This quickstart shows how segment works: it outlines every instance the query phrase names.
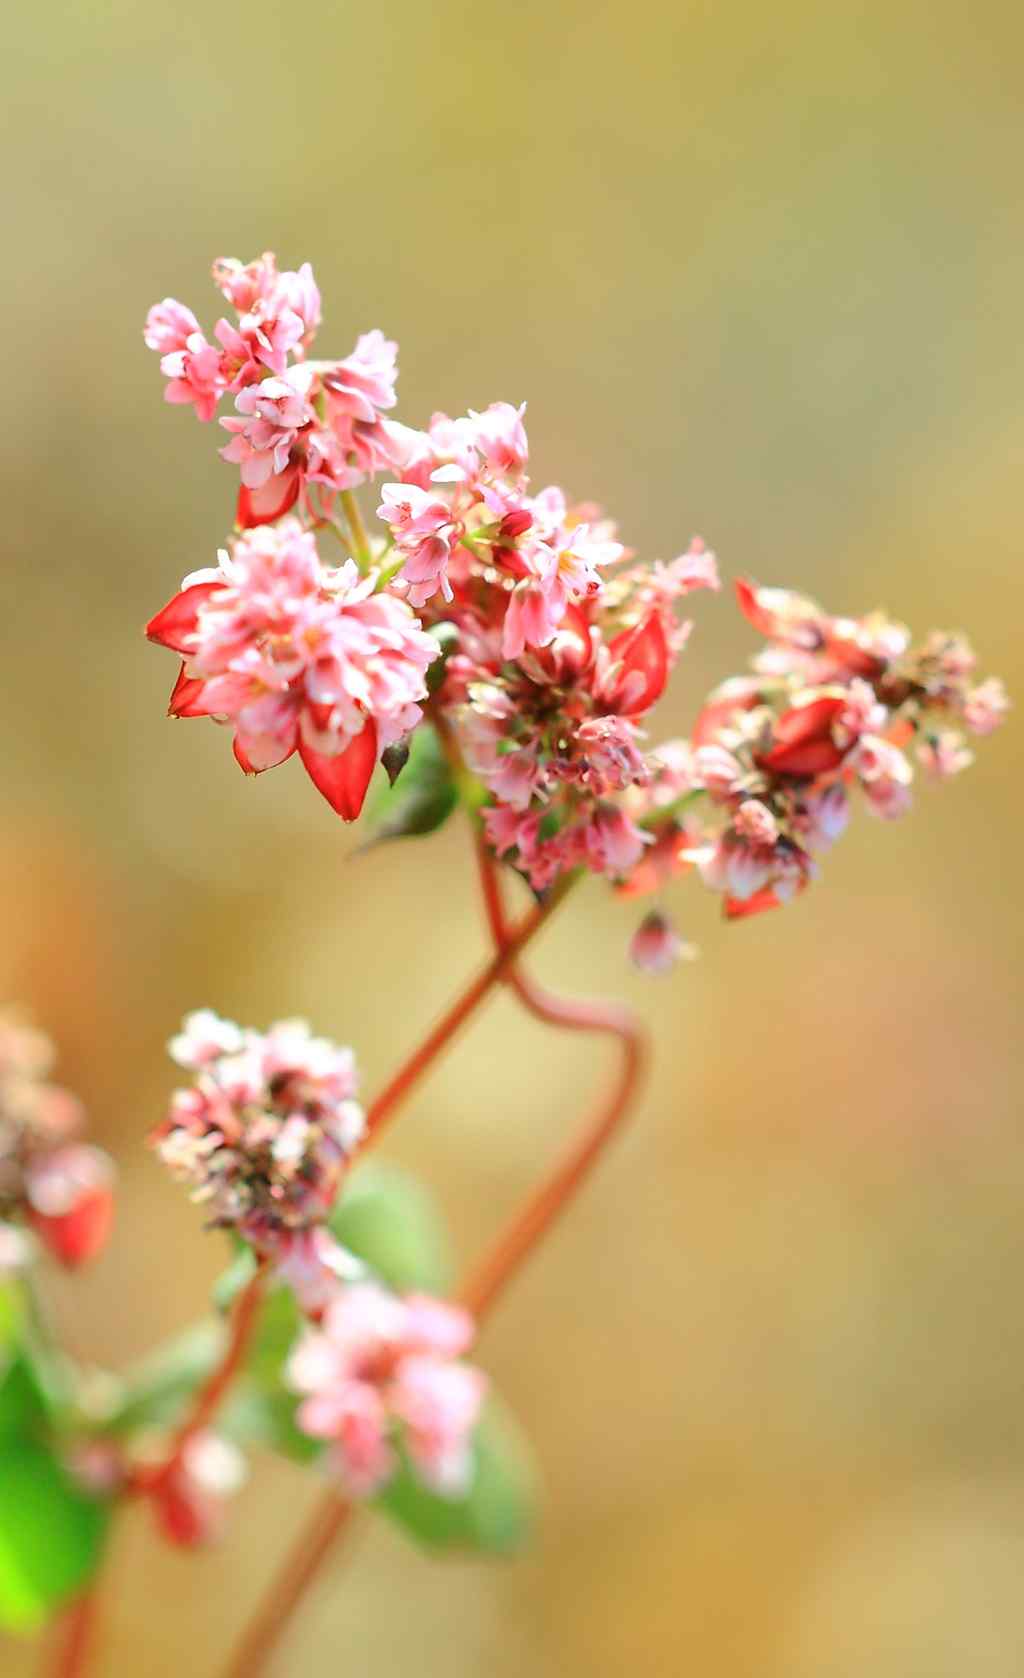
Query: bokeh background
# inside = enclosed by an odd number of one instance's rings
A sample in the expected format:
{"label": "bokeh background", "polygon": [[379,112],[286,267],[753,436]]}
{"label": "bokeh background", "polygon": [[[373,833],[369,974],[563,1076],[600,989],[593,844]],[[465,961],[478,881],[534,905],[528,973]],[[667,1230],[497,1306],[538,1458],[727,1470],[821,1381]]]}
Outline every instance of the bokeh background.
{"label": "bokeh background", "polygon": [[[199,1310],[222,1251],[142,1146],[173,1081],[162,1046],[184,1009],[205,1003],[253,1024],[298,1011],[358,1049],[371,1092],[483,953],[463,830],[362,856],[294,766],[246,783],[218,729],[163,720],[173,661],[144,643],[139,626],[224,535],[236,478],[186,411],[168,409],[139,329],[149,302],[172,293],[214,319],[209,260],[274,247],[286,265],[312,259],[325,295],[325,354],[379,324],[402,343],[401,417],[527,397],[535,473],[603,500],[641,554],[670,557],[700,530],[725,569],[806,588],[844,611],[881,603],[914,624],[969,628],[987,665],[1024,691],[1021,648],[1022,12],[1004,0],[737,4],[525,0],[510,11],[456,1],[309,7],[58,2],[13,10],[6,20],[5,375],[0,995],[25,999],[62,1043],[62,1077],[83,1092],[124,1179],[117,1239],[94,1273],[54,1293],[64,1330],[80,1355],[120,1367]],[[672,905],[703,958],[660,983],[627,970],[631,910],[596,885],[545,935],[534,964],[553,985],[628,996],[651,1019],[660,1052],[634,1128],[486,1332],[483,1357],[537,1441],[548,1485],[543,1528],[532,1554],[511,1564],[429,1563],[380,1525],[360,1537],[357,1564],[319,1592],[282,1658],[282,1674],[339,1668],[369,1678],[615,1678],[624,1673],[740,1678],[1013,1678],[1024,1669],[1024,1386],[1020,984],[1019,730],[1012,722],[970,772],[890,829],[863,817],[809,895],[784,914],[725,928],[696,884],[680,884]],[[441,1193],[466,1256],[534,1178],[604,1074],[603,1050],[548,1033],[501,999],[429,1080],[386,1146]],[[297,1471],[266,1461],[243,1494],[228,1547],[197,1562],[161,1551],[142,1512],[127,1516],[116,1543],[104,1674],[209,1673],[316,1491]],[[754,640],[725,596],[696,602],[697,630],[663,713],[666,733],[684,729],[704,688],[746,659]],[[29,1651],[4,1645],[4,1678],[32,1670]]]}

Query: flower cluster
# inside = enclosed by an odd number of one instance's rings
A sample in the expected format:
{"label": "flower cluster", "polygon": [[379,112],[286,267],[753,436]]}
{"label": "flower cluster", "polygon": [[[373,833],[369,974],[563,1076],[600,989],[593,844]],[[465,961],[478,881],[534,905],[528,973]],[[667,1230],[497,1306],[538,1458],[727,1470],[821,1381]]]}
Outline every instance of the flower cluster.
{"label": "flower cluster", "polygon": [[113,1217],[113,1163],[102,1150],[78,1140],[85,1118],[77,1097],[48,1079],[55,1057],[52,1041],[13,1009],[0,1010],[0,1230],[12,1255],[20,1249],[16,1238],[9,1235],[10,1221],[21,1214],[60,1261],[71,1267],[93,1259],[106,1243]]}
{"label": "flower cluster", "polygon": [[245,772],[256,773],[281,763],[297,751],[311,779],[337,812],[348,820],[357,816],[379,755],[420,721],[426,670],[439,651],[436,639],[423,631],[406,602],[378,586],[375,573],[363,577],[352,559],[335,568],[322,564],[313,534],[288,516],[279,525],[243,533],[220,558],[219,566],[187,576],[179,593],[149,622],[148,637],[180,654],[183,660],[168,708],[175,718],[207,716],[234,727],[234,754]]}
{"label": "flower cluster", "polygon": [[169,1048],[176,1063],[194,1073],[194,1083],[172,1095],[169,1112],[153,1134],[152,1143],[163,1162],[192,1187],[194,1200],[209,1205],[214,1225],[235,1228],[260,1248],[276,1253],[285,1238],[319,1223],[333,1204],[340,1182],[364,1127],[363,1111],[355,1099],[356,1071],[352,1051],[312,1036],[306,1023],[294,1020],[275,1024],[265,1034],[243,1029],[205,1010],[190,1015]]}
{"label": "flower cluster", "polygon": [[[836,618],[802,595],[739,583],[740,608],[769,642],[750,674],[726,681],[703,707],[691,739],[649,746],[645,729],[689,632],[678,607],[692,590],[719,587],[715,557],[698,541],[672,563],[638,564],[595,504],[574,502],[557,486],[531,490],[523,407],[499,401],[456,418],[437,412],[421,430],[388,417],[395,402],[395,345],[371,331],[344,362],[307,360],[320,303],[309,267],[282,274],[269,254],[251,264],[218,261],[214,278],[239,315],[237,325],[219,321],[212,349],[187,310],[169,300],[150,313],[146,341],[162,353],[170,400],[190,400],[205,417],[226,392],[236,400],[225,454],[243,473],[238,536],[216,570],[195,572],[148,630],[185,660],[170,703],[173,716],[207,715],[232,725],[241,767],[259,772],[297,751],[315,783],[345,820],[358,816],[376,760],[393,745],[388,773],[402,773],[407,733],[429,721],[482,785],[477,801],[488,842],[541,893],[565,872],[585,867],[633,894],[658,888],[680,870],[694,868],[735,918],[788,900],[812,878],[816,857],[844,828],[851,786],[860,785],[872,811],[889,818],[908,808],[912,773],[908,742],[928,775],[946,778],[971,762],[963,733],[989,733],[1008,705],[999,682],[975,682],[973,653],[961,637],[934,635],[914,648],[905,629],[882,616]],[[687,950],[658,911],[633,942],[638,965],[660,971]],[[368,538],[350,490],[378,474],[379,534]],[[338,568],[325,566],[316,547],[321,530],[341,539],[353,557]]]}
{"label": "flower cluster", "polygon": [[333,362],[306,359],[321,319],[320,295],[308,263],[295,272],[279,271],[272,252],[248,264],[224,258],[213,263],[213,280],[235,312],[235,320],[218,319],[210,343],[190,309],[170,297],[150,310],[143,335],[147,346],[159,354],[168,402],[192,405],[199,419],[212,420],[224,396],[233,397],[235,412],[219,420],[231,440],[221,449],[222,458],[240,468],[237,522],[245,528],[276,520],[299,500],[310,507],[316,493],[331,501],[336,495],[401,462],[406,448],[403,431],[383,417],[395,405],[396,346],[376,330],[362,335],[349,356]]}
{"label": "flower cluster", "polygon": [[[706,886],[723,894],[727,916],[743,917],[786,902],[813,878],[816,856],[841,836],[849,818],[851,789],[859,786],[871,811],[885,820],[902,816],[910,806],[913,766],[906,747],[916,741],[916,756],[928,774],[945,779],[971,763],[962,729],[978,735],[992,732],[1009,705],[999,681],[975,682],[976,656],[962,636],[934,632],[916,646],[905,627],[878,613],[859,619],[833,617],[806,597],[740,580],[736,590],[743,614],[768,640],[750,675],[729,680],[713,693],[699,715],[691,740],[676,744],[672,760],[658,784],[687,807],[681,816],[676,803],[664,821],[651,814],[655,863],[648,877],[694,864]],[[693,815],[694,798],[710,807],[708,819]]]}
{"label": "flower cluster", "polygon": [[444,1496],[455,1497],[467,1491],[472,1475],[471,1440],[486,1389],[483,1374],[459,1360],[473,1341],[473,1319],[458,1307],[421,1295],[398,1296],[370,1280],[347,1287],[324,1312],[321,1326],[307,1331],[293,1351],[288,1368],[289,1384],[304,1397],[297,1414],[298,1425],[310,1436],[330,1442],[333,1461],[348,1493],[362,1498],[380,1490],[396,1473],[403,1452],[422,1483]]}

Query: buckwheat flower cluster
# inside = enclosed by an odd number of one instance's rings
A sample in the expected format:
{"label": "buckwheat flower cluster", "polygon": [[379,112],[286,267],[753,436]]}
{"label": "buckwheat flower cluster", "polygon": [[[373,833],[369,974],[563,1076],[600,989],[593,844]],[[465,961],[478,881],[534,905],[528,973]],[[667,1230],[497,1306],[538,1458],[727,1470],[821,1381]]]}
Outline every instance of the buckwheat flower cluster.
{"label": "buckwheat flower cluster", "polygon": [[648,573],[633,569],[568,606],[546,646],[522,650],[511,660],[503,652],[503,626],[468,610],[461,619],[460,651],[449,659],[444,695],[464,757],[494,798],[483,814],[484,828],[497,853],[511,858],[537,891],[547,888],[562,871],[581,866],[616,879],[628,875],[642,856],[649,837],[631,818],[620,794],[651,782],[653,770],[645,746],[643,720],[662,695],[683,638],[673,610],[677,599],[692,588],[717,585],[712,557],[701,550],[664,571],[654,596]]}
{"label": "buckwheat flower cluster", "polygon": [[457,1497],[468,1489],[473,1471],[472,1438],[486,1389],[485,1376],[460,1360],[473,1340],[473,1320],[460,1308],[422,1295],[397,1296],[373,1281],[349,1285],[325,1310],[320,1328],[309,1329],[294,1348],[286,1374],[290,1384],[303,1398],[297,1413],[298,1425],[310,1436],[330,1442],[332,1462],[348,1494],[365,1498],[381,1490],[396,1475],[403,1453],[419,1480],[442,1496]]}
{"label": "buckwheat flower cluster", "polygon": [[246,264],[224,257],[213,264],[213,280],[234,311],[234,319],[219,318],[209,342],[190,309],[170,297],[150,310],[143,333],[146,345],[160,355],[167,401],[192,405],[199,420],[212,420],[225,397],[233,399],[234,412],[222,415],[219,422],[230,438],[220,452],[241,474],[236,521],[245,528],[276,520],[300,500],[311,505],[311,485],[330,502],[336,495],[401,462],[405,451],[403,432],[383,417],[395,405],[396,346],[376,330],[362,335],[349,355],[337,361],[310,361],[307,356],[321,321],[321,298],[308,263],[293,271],[279,271],[272,252]]}
{"label": "buckwheat flower cluster", "polygon": [[297,751],[310,778],[338,813],[350,820],[357,816],[379,754],[418,723],[426,691],[425,672],[438,652],[438,642],[421,628],[407,603],[380,587],[375,572],[362,576],[353,560],[333,568],[322,563],[313,534],[290,516],[277,525],[244,533],[219,555],[219,566],[187,576],[179,593],[151,621],[146,631],[152,640],[183,655],[180,673],[170,699],[170,715],[181,718],[207,716],[233,727],[235,756],[243,769],[252,774],[280,764]]}
{"label": "buckwheat flower cluster", "polygon": [[[656,851],[666,873],[694,864],[705,884],[723,894],[726,914],[735,919],[787,902],[814,877],[817,856],[842,834],[849,818],[851,790],[859,787],[872,813],[889,821],[909,810],[914,769],[909,746],[930,776],[947,779],[973,761],[962,730],[983,735],[998,725],[1009,705],[1001,682],[975,683],[976,656],[962,636],[935,632],[915,646],[907,629],[878,612],[857,620],[831,616],[807,597],[742,581],[736,587],[741,610],[768,641],[750,676],[733,678],[714,692],[700,713],[690,742],[678,746],[671,791],[688,805],[684,818],[674,809],[663,823],[649,810]],[[689,801],[701,795],[712,816],[695,822]]]}
{"label": "buckwheat flower cluster", "polygon": [[[22,1216],[59,1260],[70,1267],[92,1260],[105,1245],[113,1219],[113,1163],[102,1150],[79,1141],[85,1116],[78,1098],[48,1079],[56,1056],[53,1043],[15,1008],[0,1010],[0,1231],[9,1231],[11,1221]],[[8,1235],[8,1251],[15,1252],[16,1244]]]}
{"label": "buckwheat flower cluster", "polygon": [[330,1208],[365,1122],[355,1096],[357,1079],[353,1052],[312,1036],[304,1021],[275,1023],[266,1033],[242,1029],[206,1010],[190,1015],[169,1047],[173,1060],[193,1074],[193,1083],[173,1094],[168,1114],[150,1138],[161,1160],[192,1189],[192,1198],[209,1208],[212,1224],[236,1229],[259,1248],[276,1254],[294,1235],[320,1223]]}

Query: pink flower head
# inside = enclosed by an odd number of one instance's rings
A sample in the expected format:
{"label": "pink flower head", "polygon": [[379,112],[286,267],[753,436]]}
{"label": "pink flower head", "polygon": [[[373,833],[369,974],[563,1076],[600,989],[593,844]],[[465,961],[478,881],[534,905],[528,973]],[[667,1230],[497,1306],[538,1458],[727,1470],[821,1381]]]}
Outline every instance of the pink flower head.
{"label": "pink flower head", "polygon": [[693,945],[683,943],[672,924],[664,914],[652,910],[637,927],[630,944],[630,957],[636,967],[647,974],[660,975],[670,972],[680,959],[693,959],[697,953]]}
{"label": "pink flower head", "polygon": [[870,807],[875,814],[886,820],[897,819],[909,809],[911,801],[910,787],[913,775],[912,766],[902,751],[890,742],[877,736],[864,735],[860,741],[856,756],[856,769]]}
{"label": "pink flower head", "polygon": [[185,349],[190,337],[200,331],[199,323],[191,310],[173,298],[167,298],[149,310],[144,329],[144,341],[147,347],[163,356]]}
{"label": "pink flower head", "polygon": [[294,1351],[288,1369],[289,1382],[304,1398],[297,1415],[299,1426],[311,1436],[331,1442],[333,1458],[348,1493],[365,1498],[382,1489],[397,1471],[401,1446],[420,1480],[442,1496],[459,1497],[469,1488],[472,1472],[472,1437],[487,1386],[483,1375],[458,1360],[473,1341],[473,1321],[459,1308],[419,1296],[398,1297],[373,1281],[350,1284],[326,1309],[321,1328],[307,1332]]}
{"label": "pink flower head", "polygon": [[353,1052],[312,1036],[304,1021],[282,1021],[264,1033],[241,1029],[204,1011],[188,1018],[181,1034],[172,1040],[172,1054],[195,1076],[191,1085],[174,1093],[167,1116],[152,1134],[151,1141],[164,1163],[192,1188],[194,1200],[210,1205],[214,1224],[237,1229],[263,1249],[275,1253],[288,1232],[305,1230],[321,1221],[329,1210],[365,1122],[355,1097],[356,1073]]}
{"label": "pink flower head", "polygon": [[256,773],[282,762],[297,750],[313,782],[346,821],[358,816],[378,754],[417,723],[426,692],[425,671],[437,652],[437,641],[422,630],[407,604],[389,592],[376,590],[375,576],[361,577],[353,561],[335,569],[322,565],[313,535],[288,518],[277,525],[247,531],[215,570],[197,573],[147,627],[150,638],[182,654],[185,661],[171,700],[171,714],[184,717],[211,716],[234,727],[236,756],[244,769]]}
{"label": "pink flower head", "polygon": [[173,404],[192,404],[200,421],[209,422],[227,385],[221,350],[208,343],[200,330],[189,334],[183,347],[164,354],[161,359],[161,370],[169,380],[164,393],[166,401]]}
{"label": "pink flower head", "polygon": [[981,736],[988,735],[1000,725],[1009,711],[1010,703],[1004,684],[997,678],[991,678],[967,692],[963,706],[964,721],[972,733]]}
{"label": "pink flower head", "polygon": [[967,746],[962,735],[954,730],[943,730],[933,735],[929,735],[919,743],[917,750],[918,759],[928,775],[937,780],[948,779],[969,767],[974,760],[974,754]]}
{"label": "pink flower head", "polygon": [[243,484],[250,489],[260,488],[273,475],[284,472],[299,434],[316,419],[308,401],[314,372],[307,366],[301,364],[287,370],[282,376],[268,378],[259,383],[245,386],[235,397],[235,406],[239,417],[223,417],[219,423],[231,434],[231,440],[220,452],[223,459],[239,465]]}
{"label": "pink flower head", "polygon": [[522,419],[525,409],[525,403],[516,408],[506,402],[496,402],[481,413],[470,410],[469,418],[473,425],[474,441],[489,471],[498,477],[517,478],[525,469],[528,458],[528,441]]}
{"label": "pink flower head", "polygon": [[[82,1192],[97,1184],[101,1161],[105,1175],[104,1188],[108,1190],[112,1174],[109,1160],[97,1150],[85,1150],[71,1144],[84,1123],[81,1105],[68,1091],[49,1081],[48,1074],[55,1058],[51,1039],[31,1025],[16,1008],[0,1009],[0,1220],[20,1213],[31,1216],[30,1178],[39,1185],[49,1161],[65,1162],[64,1179],[69,1185],[80,1177]],[[50,1200],[47,1209],[58,1217],[71,1210],[77,1194],[62,1195],[60,1207]]]}
{"label": "pink flower head", "polygon": [[309,264],[304,264],[298,272],[278,272],[273,252],[245,265],[231,258],[218,259],[213,266],[214,281],[239,314],[237,331],[248,347],[247,357],[279,376],[285,373],[289,355],[301,353],[312,340],[320,323],[320,296]]}

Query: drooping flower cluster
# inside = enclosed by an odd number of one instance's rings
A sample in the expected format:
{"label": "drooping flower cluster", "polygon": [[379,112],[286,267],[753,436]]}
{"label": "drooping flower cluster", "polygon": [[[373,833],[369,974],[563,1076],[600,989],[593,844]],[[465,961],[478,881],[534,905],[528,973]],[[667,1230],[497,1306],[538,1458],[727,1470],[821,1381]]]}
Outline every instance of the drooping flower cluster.
{"label": "drooping flower cluster", "polygon": [[[48,1080],[55,1058],[53,1043],[13,1008],[0,1010],[0,1233],[8,1230],[10,1221],[21,1215],[61,1262],[72,1267],[94,1258],[106,1244],[113,1218],[114,1165],[103,1150],[77,1140],[84,1125],[84,1112],[75,1095]],[[16,1241],[7,1237],[8,1252],[18,1251]]]}
{"label": "drooping flower cluster", "polygon": [[322,564],[313,534],[289,516],[276,526],[240,535],[216,567],[187,576],[179,593],[148,624],[149,638],[181,654],[184,661],[170,701],[170,714],[178,718],[208,716],[234,727],[234,753],[244,771],[259,772],[283,762],[297,751],[311,779],[338,813],[351,820],[357,815],[380,753],[415,726],[422,714],[419,702],[426,696],[425,671],[438,652],[438,642],[421,628],[408,605],[389,591],[376,589],[376,575],[362,576],[352,559],[335,568]]}
{"label": "drooping flower cluster", "polygon": [[396,1474],[403,1452],[419,1479],[440,1495],[458,1497],[469,1488],[473,1465],[471,1442],[487,1387],[480,1371],[460,1361],[473,1340],[473,1319],[458,1307],[421,1295],[398,1296],[370,1280],[347,1287],[324,1312],[321,1327],[307,1331],[294,1350],[287,1370],[291,1386],[304,1397],[297,1414],[298,1425],[310,1436],[330,1442],[332,1458],[343,1485],[352,1496],[366,1497],[380,1490]]}
{"label": "drooping flower cluster", "polygon": [[[962,636],[934,633],[915,646],[906,628],[877,613],[861,619],[835,618],[803,596],[742,581],[736,587],[741,610],[768,641],[750,676],[731,679],[714,692],[701,711],[691,741],[677,744],[674,760],[659,784],[688,807],[682,817],[674,809],[666,821],[653,820],[655,873],[695,864],[705,884],[722,893],[729,917],[743,917],[787,901],[813,878],[816,856],[842,834],[849,816],[851,789],[859,785],[872,812],[884,819],[894,819],[910,808],[913,767],[905,747],[916,740],[916,755],[929,774],[944,779],[972,762],[961,729],[985,735],[999,723],[1009,704],[1000,682],[975,683],[975,655]],[[692,801],[701,796],[711,818],[694,817]]]}
{"label": "drooping flower cluster", "polygon": [[333,1203],[347,1166],[364,1128],[363,1112],[355,1098],[357,1080],[353,1052],[312,1036],[304,1021],[275,1023],[266,1033],[242,1029],[206,1010],[190,1015],[170,1047],[174,1061],[194,1074],[193,1084],[174,1093],[167,1115],[151,1136],[162,1162],[193,1188],[193,1199],[208,1206],[213,1224],[236,1229],[260,1248],[275,1253],[290,1236],[320,1223]]}

